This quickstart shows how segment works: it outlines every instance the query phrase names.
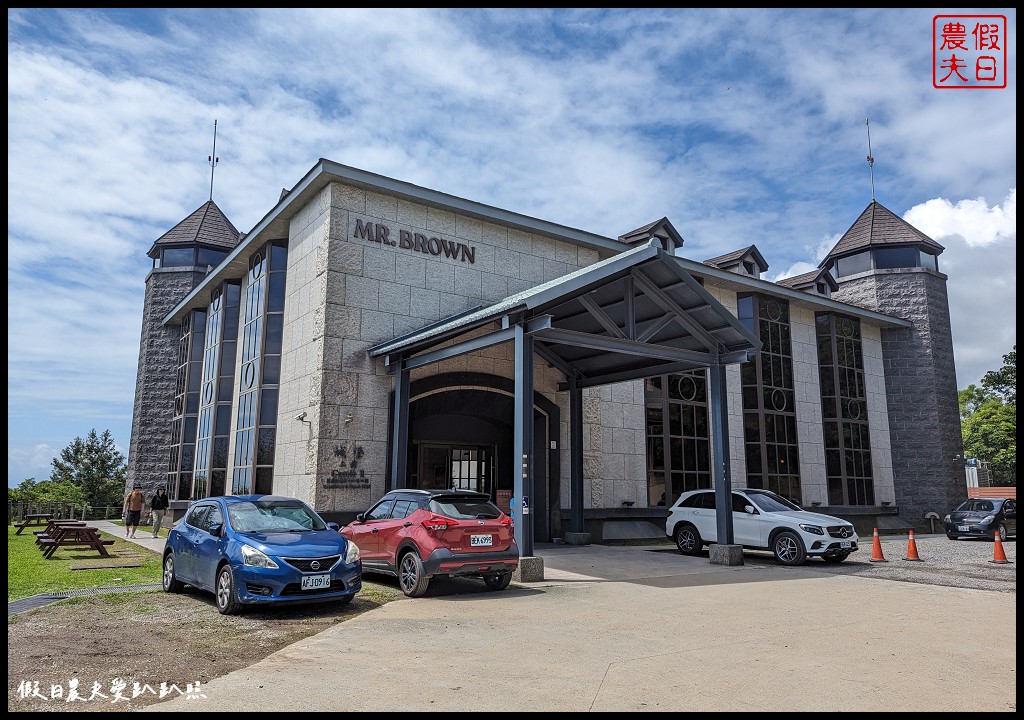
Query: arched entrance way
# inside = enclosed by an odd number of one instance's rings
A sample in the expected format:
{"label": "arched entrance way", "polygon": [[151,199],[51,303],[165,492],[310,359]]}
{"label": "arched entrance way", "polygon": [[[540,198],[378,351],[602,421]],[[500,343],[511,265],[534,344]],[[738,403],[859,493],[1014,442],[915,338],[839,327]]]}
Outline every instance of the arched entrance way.
{"label": "arched entrance way", "polygon": [[[486,492],[502,510],[508,511],[514,485],[514,383],[511,379],[479,373],[445,373],[410,382],[409,429],[407,486],[421,488],[456,487]],[[553,402],[538,393],[534,393],[534,430],[533,449],[537,462],[532,489],[535,541],[548,542],[553,535],[561,535],[558,437],[559,409]]]}
{"label": "arched entrance way", "polygon": [[713,475],[718,507],[716,518],[721,544],[733,544],[726,394],[726,366],[746,362],[760,350],[761,342],[686,269],[689,262],[671,253],[678,245],[664,220],[636,232],[651,239],[617,255],[489,305],[469,310],[368,349],[369,357],[383,357],[389,373],[395,373],[391,418],[390,488],[408,483],[409,415],[412,373],[421,368],[505,343],[512,348],[513,381],[513,468],[517,500],[522,494],[525,508],[514,526],[521,557],[532,557],[538,497],[534,480],[540,460],[536,451],[534,372],[535,356],[564,375],[558,391],[568,391],[568,441],[570,476],[567,498],[571,516],[566,541],[582,544],[590,541],[585,529],[584,432],[583,390],[589,388],[709,367]]}

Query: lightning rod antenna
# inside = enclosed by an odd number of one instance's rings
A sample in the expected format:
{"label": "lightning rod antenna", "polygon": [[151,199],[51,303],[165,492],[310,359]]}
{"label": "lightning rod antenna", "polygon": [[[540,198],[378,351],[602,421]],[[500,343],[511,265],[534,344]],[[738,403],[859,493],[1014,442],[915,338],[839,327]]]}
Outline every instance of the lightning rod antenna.
{"label": "lightning rod antenna", "polygon": [[873,169],[874,159],[872,155],[870,132],[870,125],[869,118],[866,118],[865,122],[867,130],[868,152],[867,159],[869,167],[869,173],[871,189],[871,194],[872,202],[875,202],[875,192],[873,176]]}
{"label": "lightning rod antenna", "polygon": [[214,178],[214,171],[219,161],[219,157],[216,156],[216,145],[217,125],[217,121],[215,118],[214,125],[213,148],[213,153],[208,157],[208,161],[211,167],[210,195],[209,199],[212,201]]}

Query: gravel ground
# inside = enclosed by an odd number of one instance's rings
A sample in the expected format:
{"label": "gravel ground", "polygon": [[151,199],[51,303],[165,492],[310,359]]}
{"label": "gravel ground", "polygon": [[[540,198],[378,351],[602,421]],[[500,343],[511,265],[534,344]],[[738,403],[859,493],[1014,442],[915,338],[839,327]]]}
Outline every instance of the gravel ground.
{"label": "gravel ground", "polygon": [[[995,546],[993,542],[981,539],[950,540],[944,534],[920,535],[915,533],[915,543],[920,561],[906,561],[910,542],[906,536],[879,536],[885,562],[871,562],[873,537],[862,537],[859,550],[843,563],[832,565],[816,559],[808,560],[804,568],[816,571],[854,575],[891,580],[1016,593],[1016,538],[1001,542],[1008,564],[991,563],[995,556]],[[771,554],[748,551],[745,555],[745,564],[778,565]]]}

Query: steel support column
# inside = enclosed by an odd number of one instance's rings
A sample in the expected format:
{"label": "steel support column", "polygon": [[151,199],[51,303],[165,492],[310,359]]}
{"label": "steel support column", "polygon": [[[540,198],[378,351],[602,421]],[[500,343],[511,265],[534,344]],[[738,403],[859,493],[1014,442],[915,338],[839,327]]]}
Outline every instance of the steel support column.
{"label": "steel support column", "polygon": [[583,453],[583,423],[582,388],[578,386],[575,376],[570,376],[569,383],[570,413],[570,456],[571,460],[570,501],[571,519],[570,530],[575,533],[585,533],[584,512]]}
{"label": "steel support column", "polygon": [[713,479],[715,490],[717,511],[716,512],[718,543],[728,545],[734,544],[734,532],[732,516],[731,481],[728,434],[728,412],[726,390],[726,369],[724,365],[715,363],[708,368],[710,378],[711,430],[713,442]]}
{"label": "steel support column", "polygon": [[515,325],[514,343],[515,347],[514,434],[514,495],[516,506],[515,538],[522,557],[533,556],[533,520],[532,511],[534,467],[533,398],[533,338],[526,331],[522,322]]}
{"label": "steel support column", "polygon": [[391,465],[391,475],[389,481],[389,490],[408,487],[407,471],[409,410],[410,371],[407,367],[405,361],[401,360],[395,373],[395,386],[391,411],[392,430]]}

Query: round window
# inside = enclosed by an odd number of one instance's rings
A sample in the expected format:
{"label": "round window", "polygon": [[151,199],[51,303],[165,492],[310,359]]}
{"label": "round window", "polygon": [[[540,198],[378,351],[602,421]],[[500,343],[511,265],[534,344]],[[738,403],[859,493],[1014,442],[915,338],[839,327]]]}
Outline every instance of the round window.
{"label": "round window", "polygon": [[862,410],[860,402],[856,400],[850,400],[848,404],[848,414],[851,419],[859,419],[861,416]]}
{"label": "round window", "polygon": [[679,378],[677,386],[677,391],[681,399],[688,401],[693,401],[697,394],[697,385],[694,379],[688,376],[683,376]]}
{"label": "round window", "polygon": [[772,405],[776,411],[783,411],[786,409],[787,403],[786,393],[780,389],[776,389],[772,392],[771,399]]}

